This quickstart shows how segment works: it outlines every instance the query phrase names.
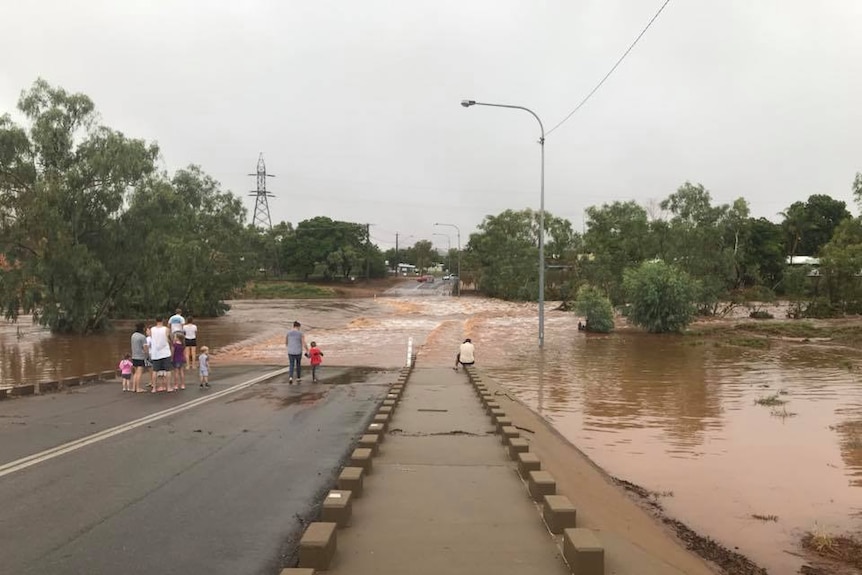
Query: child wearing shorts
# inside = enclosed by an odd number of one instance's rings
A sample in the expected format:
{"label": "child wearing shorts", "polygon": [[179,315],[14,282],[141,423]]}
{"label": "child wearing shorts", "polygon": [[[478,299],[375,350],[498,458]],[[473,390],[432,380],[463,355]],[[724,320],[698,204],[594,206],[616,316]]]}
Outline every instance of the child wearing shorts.
{"label": "child wearing shorts", "polygon": [[208,347],[204,346],[200,348],[198,359],[200,382],[200,388],[209,387],[209,362]]}
{"label": "child wearing shorts", "polygon": [[122,384],[122,391],[124,392],[132,390],[131,380],[132,376],[133,365],[130,354],[126,354],[123,359],[119,363],[118,368],[121,372]]}

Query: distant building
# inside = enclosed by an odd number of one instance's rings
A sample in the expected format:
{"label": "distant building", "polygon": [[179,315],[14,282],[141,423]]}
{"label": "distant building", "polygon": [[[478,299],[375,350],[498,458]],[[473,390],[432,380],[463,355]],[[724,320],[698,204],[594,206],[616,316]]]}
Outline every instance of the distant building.
{"label": "distant building", "polygon": [[786,261],[786,265],[805,265],[816,266],[820,265],[820,259],[812,256],[806,256],[799,255],[795,256],[787,256]]}

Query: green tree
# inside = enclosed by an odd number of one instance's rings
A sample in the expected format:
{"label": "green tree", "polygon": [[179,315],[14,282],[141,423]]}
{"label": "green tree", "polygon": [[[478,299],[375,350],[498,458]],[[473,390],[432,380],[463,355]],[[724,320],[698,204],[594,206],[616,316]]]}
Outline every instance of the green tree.
{"label": "green tree", "polygon": [[588,285],[584,285],[577,291],[577,298],[574,306],[577,313],[586,318],[586,330],[590,332],[604,333],[608,333],[614,329],[614,314],[612,305],[610,301],[598,288]]}
{"label": "green tree", "polygon": [[[539,218],[537,212],[527,209],[522,211],[507,210],[495,216],[487,216],[478,227],[478,232],[471,234],[462,259],[464,281],[476,283],[482,294],[503,299],[529,301],[538,299],[538,242]],[[546,212],[544,219],[545,226],[546,262],[571,257],[573,235],[571,231],[571,224]]]}
{"label": "green tree", "polygon": [[583,260],[583,276],[591,283],[608,293],[612,302],[621,303],[624,299],[623,284],[623,274],[625,269],[653,256],[650,238],[650,226],[645,209],[633,201],[605,204],[600,207],[591,207],[587,209],[587,229],[582,240],[586,254]]}
{"label": "green tree", "polygon": [[862,220],[858,218],[844,219],[838,226],[831,241],[823,247],[819,272],[825,283],[826,292],[831,304],[838,307],[844,312],[862,313],[862,246]]}
{"label": "green tree", "polygon": [[0,116],[0,250],[9,265],[0,275],[0,296],[7,319],[17,319],[19,312],[32,313],[36,321],[56,331],[89,332],[103,327],[117,299],[128,284],[129,268],[125,255],[130,253],[132,240],[122,227],[120,218],[128,190],[153,173],[158,150],[155,145],[127,137],[100,124],[92,101],[84,94],[71,94],[40,79],[19,97],[18,108],[28,122],[28,127],[16,126],[8,115]]}
{"label": "green tree", "polygon": [[815,256],[819,255],[821,248],[829,242],[837,226],[843,221],[851,217],[845,202],[834,199],[827,195],[817,194],[809,196],[807,202],[794,202],[781,214],[785,217],[782,225],[785,235],[785,248],[788,256],[804,255],[809,256]]}
{"label": "green tree", "polygon": [[687,273],[672,265],[659,260],[642,263],[638,268],[626,270],[624,284],[631,307],[628,318],[633,324],[643,327],[652,333],[678,332],[685,328],[692,320],[695,309],[695,304],[698,288],[697,283]]}

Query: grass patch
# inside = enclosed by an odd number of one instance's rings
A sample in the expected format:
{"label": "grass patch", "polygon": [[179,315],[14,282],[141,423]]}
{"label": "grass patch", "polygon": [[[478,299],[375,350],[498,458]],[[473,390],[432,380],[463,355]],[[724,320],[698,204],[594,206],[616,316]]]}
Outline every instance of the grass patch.
{"label": "grass patch", "polygon": [[778,515],[769,514],[767,515],[754,513],[750,515],[754,519],[765,522],[778,522]]}
{"label": "grass patch", "polygon": [[753,322],[739,323],[734,326],[735,330],[743,332],[755,333],[773,337],[806,338],[821,338],[830,336],[830,330],[825,330],[815,326],[810,322],[804,321],[779,321],[775,322]]}
{"label": "grass patch", "polygon": [[862,541],[855,537],[847,535],[833,535],[819,530],[814,532],[809,532],[804,535],[801,542],[804,549],[824,558],[857,568],[862,568]]}
{"label": "grass patch", "polygon": [[778,393],[773,395],[765,396],[757,398],[754,402],[756,405],[771,406],[771,407],[784,405],[786,401],[780,398]]}
{"label": "grass patch", "polygon": [[774,417],[778,417],[784,419],[798,415],[797,413],[788,411],[785,405],[780,408],[774,408],[770,411],[770,415]]}
{"label": "grass patch", "polygon": [[770,344],[768,339],[760,337],[731,337],[726,340],[726,344],[731,346],[744,347],[758,349],[768,349]]}
{"label": "grass patch", "polygon": [[238,294],[238,299],[304,299],[327,298],[336,297],[335,289],[298,282],[276,281],[270,282],[255,282],[250,284]]}

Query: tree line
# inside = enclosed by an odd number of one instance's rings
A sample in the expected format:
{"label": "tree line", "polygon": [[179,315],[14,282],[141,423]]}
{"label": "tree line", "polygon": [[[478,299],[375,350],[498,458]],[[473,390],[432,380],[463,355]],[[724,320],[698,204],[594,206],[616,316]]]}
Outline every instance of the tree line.
{"label": "tree line", "polygon": [[[399,261],[422,268],[457,261],[457,248],[440,254],[428,240],[383,251],[371,241],[369,225],[319,216],[294,224],[281,222],[266,231],[250,226],[241,200],[195,165],[170,173],[159,169],[159,146],[101,125],[92,99],[37,80],[18,100],[21,125],[8,114],[0,115],[0,300],[6,319],[15,320],[23,312],[53,330],[86,333],[104,328],[111,318],[149,317],[180,307],[200,316],[216,316],[228,310],[226,302],[251,281],[272,278],[300,280],[337,280],[388,275]],[[631,274],[643,266],[653,266],[646,277],[667,279],[661,294],[686,295],[694,312],[714,314],[740,302],[785,297],[798,301],[798,314],[824,316],[862,311],[862,220],[852,217],[844,203],[822,194],[789,205],[779,223],[751,216],[745,199],[716,205],[703,185],[686,183],[656,206],[648,208],[631,201],[609,203],[587,209],[585,231],[578,234],[568,220],[545,213],[546,299],[570,302],[606,298],[609,305],[626,306],[637,289],[656,291]],[[538,293],[538,213],[528,209],[487,216],[472,233],[461,255],[463,281],[485,296],[514,300],[536,300]],[[819,256],[819,268],[786,265],[787,256]],[[862,175],[857,175],[852,188],[857,202],[862,202]],[[608,308],[601,300],[595,309]]]}

